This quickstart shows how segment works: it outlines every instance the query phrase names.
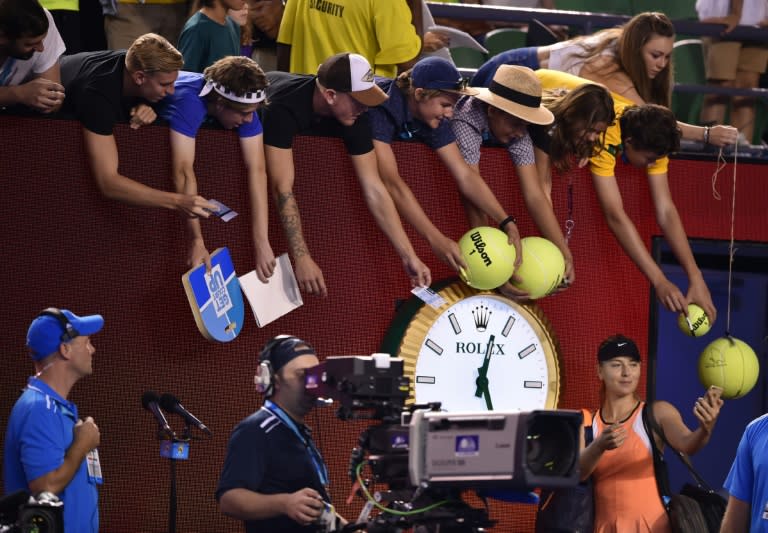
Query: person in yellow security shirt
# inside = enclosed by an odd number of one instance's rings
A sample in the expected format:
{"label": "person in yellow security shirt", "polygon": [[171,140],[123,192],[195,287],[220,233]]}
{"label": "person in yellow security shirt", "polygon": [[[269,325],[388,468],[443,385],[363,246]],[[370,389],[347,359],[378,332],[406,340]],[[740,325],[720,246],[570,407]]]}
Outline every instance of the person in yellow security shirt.
{"label": "person in yellow security shirt", "polygon": [[[588,162],[595,191],[609,227],[626,253],[650,281],[661,304],[670,311],[687,314],[687,303],[696,303],[705,310],[711,321],[715,321],[716,313],[709,290],[696,263],[677,209],[672,199],[668,181],[668,154],[678,150],[681,133],[673,113],[665,107],[653,104],[639,106],[612,92],[617,120],[605,130],[603,148],[590,158]],[[646,169],[656,220],[689,281],[687,295],[683,295],[679,288],[668,279],[651,256],[634,224],[625,211],[616,177],[617,158],[633,166]],[[591,81],[566,73],[540,68],[536,73],[544,89],[573,89]],[[549,163],[546,157],[536,157],[542,179],[548,179]],[[538,156],[549,151],[533,136]]]}
{"label": "person in yellow security shirt", "polygon": [[315,74],[319,65],[329,57],[337,53],[348,52],[360,54],[372,65],[377,76],[393,78],[397,75],[397,66],[415,59],[421,48],[421,40],[412,23],[412,15],[406,0],[290,0],[286,4],[277,39],[278,70],[301,74]]}

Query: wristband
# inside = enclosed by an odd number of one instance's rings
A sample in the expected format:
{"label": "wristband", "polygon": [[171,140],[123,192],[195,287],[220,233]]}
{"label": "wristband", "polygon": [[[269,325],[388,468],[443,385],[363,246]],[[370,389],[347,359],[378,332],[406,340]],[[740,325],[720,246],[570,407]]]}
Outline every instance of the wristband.
{"label": "wristband", "polygon": [[707,145],[709,144],[710,132],[711,127],[709,126],[705,126],[704,132],[703,139],[704,144]]}
{"label": "wristband", "polygon": [[501,231],[506,231],[506,227],[509,223],[516,224],[516,220],[515,217],[510,215],[504,219],[499,223],[499,227]]}

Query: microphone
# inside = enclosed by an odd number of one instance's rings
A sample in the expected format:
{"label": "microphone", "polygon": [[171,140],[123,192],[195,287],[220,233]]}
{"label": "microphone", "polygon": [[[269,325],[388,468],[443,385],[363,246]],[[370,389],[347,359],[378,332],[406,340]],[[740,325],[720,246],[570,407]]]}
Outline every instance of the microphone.
{"label": "microphone", "polygon": [[142,396],[142,404],[144,408],[152,413],[158,422],[158,435],[161,439],[164,433],[172,438],[175,438],[175,434],[169,425],[165,416],[161,410],[159,405],[160,397],[155,391],[145,391]]}
{"label": "microphone", "polygon": [[212,435],[212,431],[196,417],[185,408],[176,397],[169,393],[164,393],[160,399],[160,405],[165,411],[174,413],[179,415],[184,419],[187,424],[194,426],[208,435]]}

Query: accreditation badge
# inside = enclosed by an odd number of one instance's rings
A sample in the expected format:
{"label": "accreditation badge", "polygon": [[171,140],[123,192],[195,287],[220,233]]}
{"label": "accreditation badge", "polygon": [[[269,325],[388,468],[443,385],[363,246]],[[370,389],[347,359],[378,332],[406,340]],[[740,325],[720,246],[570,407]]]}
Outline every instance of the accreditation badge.
{"label": "accreditation badge", "polygon": [[97,449],[93,449],[86,455],[86,459],[89,481],[99,485],[103,484],[103,479],[99,456]]}

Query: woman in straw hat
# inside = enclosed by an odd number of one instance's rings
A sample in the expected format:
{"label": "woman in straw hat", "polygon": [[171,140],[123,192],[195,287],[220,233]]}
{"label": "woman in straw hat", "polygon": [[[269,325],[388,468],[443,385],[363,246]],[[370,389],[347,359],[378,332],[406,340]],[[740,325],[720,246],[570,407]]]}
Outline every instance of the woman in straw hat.
{"label": "woman in straw hat", "polygon": [[459,96],[474,94],[454,66],[443,58],[429,57],[419,61],[412,69],[403,73],[395,80],[384,78],[377,79],[377,83],[390,97],[381,105],[369,110],[373,142],[381,178],[390,193],[399,213],[426,239],[438,257],[458,272],[466,266],[457,243],[443,234],[430,220],[419,204],[410,188],[401,176],[391,144],[395,140],[419,140],[432,148],[454,177],[463,196],[469,199],[485,217],[490,217],[507,233],[509,241],[516,249],[517,264],[521,261],[520,237],[513,217],[509,216],[478,172],[466,163],[460,154],[449,122]]}
{"label": "woman in straw hat", "polygon": [[[675,34],[674,26],[666,15],[656,12],[644,12],[635,16],[622,26],[601,31],[593,35],[557,43],[547,46],[515,49],[500,53],[482,65],[472,80],[472,85],[478,87],[488,85],[498,67],[503,64],[523,65],[533,69],[546,68],[565,72],[603,84],[611,91],[639,105],[650,102],[670,108],[673,79],[672,53]],[[722,146],[736,142],[738,132],[734,127],[726,126],[704,127],[678,122],[685,139],[707,142],[715,146]]]}
{"label": "woman in straw hat", "polygon": [[[575,278],[572,256],[554,213],[551,198],[551,180],[548,172],[543,172],[541,180],[535,164],[544,160],[546,169],[550,158],[557,169],[568,169],[572,159],[586,160],[600,143],[601,134],[614,119],[613,103],[607,90],[600,86],[591,84],[570,92],[543,93],[541,83],[531,69],[522,66],[502,65],[496,72],[488,88],[475,89],[479,93],[461,99],[457,105],[451,123],[457,144],[465,161],[479,173],[482,141],[496,142],[506,147],[515,165],[525,203],[529,213],[543,236],[553,242],[562,252],[566,262],[565,280],[570,284]],[[464,203],[471,226],[481,225],[483,215],[470,201]],[[502,289],[508,296],[525,297],[525,293],[507,283]],[[537,138],[536,149],[532,140],[532,133]],[[546,152],[537,147],[546,145]]]}

